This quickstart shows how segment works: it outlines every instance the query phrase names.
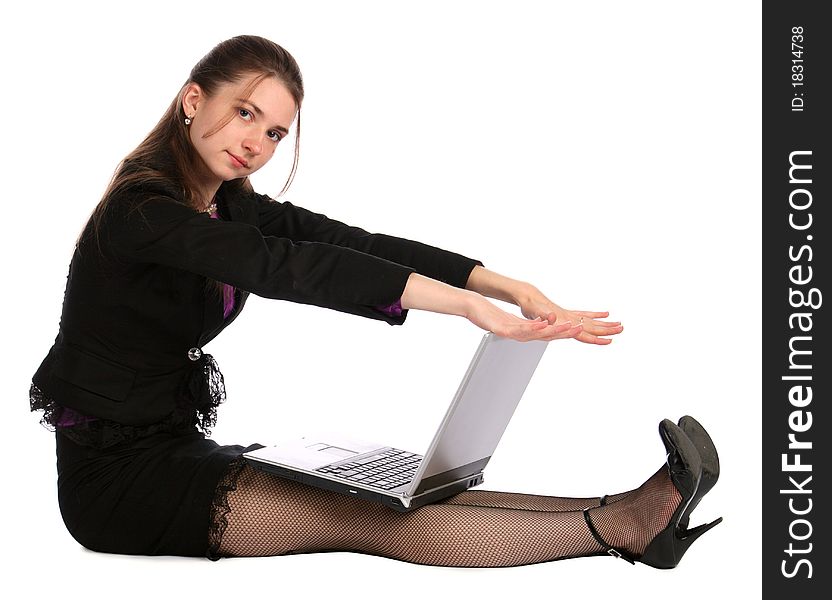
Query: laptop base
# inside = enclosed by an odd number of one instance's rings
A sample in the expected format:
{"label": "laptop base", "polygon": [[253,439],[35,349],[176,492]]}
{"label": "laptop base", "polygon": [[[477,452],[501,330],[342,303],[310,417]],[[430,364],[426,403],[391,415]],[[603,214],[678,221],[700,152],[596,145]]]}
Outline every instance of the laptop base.
{"label": "laptop base", "polygon": [[465,491],[471,487],[481,484],[484,480],[482,472],[415,496],[411,497],[408,502],[399,496],[390,495],[360,487],[354,487],[347,484],[320,477],[256,460],[247,460],[248,464],[257,469],[285,479],[296,481],[300,483],[354,497],[358,497],[383,504],[400,512],[408,512],[425,505],[430,504]]}

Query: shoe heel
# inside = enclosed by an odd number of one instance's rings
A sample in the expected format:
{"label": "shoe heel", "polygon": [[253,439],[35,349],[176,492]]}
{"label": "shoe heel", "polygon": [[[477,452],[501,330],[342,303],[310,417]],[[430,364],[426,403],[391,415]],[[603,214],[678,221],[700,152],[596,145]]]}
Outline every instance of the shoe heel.
{"label": "shoe heel", "polygon": [[711,529],[723,521],[723,517],[720,517],[715,520],[711,522],[689,529],[684,532],[684,539],[691,539],[690,544],[703,534]]}
{"label": "shoe heel", "polygon": [[[689,547],[706,532],[722,522],[722,516],[711,523],[704,524],[689,530],[684,531],[668,528],[664,530],[650,543],[642,556],[637,559],[641,562],[658,569],[670,569],[676,567]],[[681,538],[676,532],[682,533]]]}

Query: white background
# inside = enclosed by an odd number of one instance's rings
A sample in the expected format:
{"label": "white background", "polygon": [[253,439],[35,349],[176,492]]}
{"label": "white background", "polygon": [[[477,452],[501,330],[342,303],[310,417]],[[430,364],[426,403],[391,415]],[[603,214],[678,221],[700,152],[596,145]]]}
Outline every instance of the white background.
{"label": "white background", "polygon": [[[15,3],[2,22],[4,220],[2,243],[3,378],[7,387],[2,432],[8,450],[2,490],[4,588],[54,589],[69,598],[226,597],[243,594],[285,598],[312,586],[311,596],[359,597],[358,582],[377,577],[384,594],[450,593],[635,598],[754,597],[760,594],[760,545],[761,17],[757,2],[572,2],[270,2]],[[634,488],[654,472],[664,459],[656,424],[691,413],[709,427],[721,454],[723,477],[694,515],[694,523],[724,515],[725,522],[696,543],[676,571],[663,572],[606,558],[588,558],[506,569],[459,569],[419,566],[366,555],[340,553],[212,562],[197,558],[107,556],[82,549],[63,528],[56,500],[53,439],[27,410],[28,381],[56,336],[65,278],[75,239],[119,162],[157,122],[197,60],[219,41],[241,33],[259,34],[279,42],[297,58],[305,77],[300,169],[286,200],[366,229],[415,239],[480,259],[491,270],[531,282],[566,308],[610,311],[626,328],[607,348],[562,341],[551,344],[488,469],[484,489],[590,497]],[[208,346],[225,374],[229,397],[213,436],[222,443],[266,443],[307,430],[317,422],[417,450],[425,448],[483,332],[461,318],[412,311],[403,328],[326,310],[252,297],[237,322]],[[289,171],[291,144],[253,180],[258,191],[276,195]]]}

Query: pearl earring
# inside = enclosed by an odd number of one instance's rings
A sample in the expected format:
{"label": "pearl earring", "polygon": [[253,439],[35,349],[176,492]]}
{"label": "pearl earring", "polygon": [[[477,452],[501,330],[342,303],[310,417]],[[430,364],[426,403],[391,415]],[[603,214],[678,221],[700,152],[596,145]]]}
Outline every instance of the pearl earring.
{"label": "pearl earring", "polygon": [[185,118],[184,122],[186,126],[191,124],[192,120],[192,116],[188,117]]}

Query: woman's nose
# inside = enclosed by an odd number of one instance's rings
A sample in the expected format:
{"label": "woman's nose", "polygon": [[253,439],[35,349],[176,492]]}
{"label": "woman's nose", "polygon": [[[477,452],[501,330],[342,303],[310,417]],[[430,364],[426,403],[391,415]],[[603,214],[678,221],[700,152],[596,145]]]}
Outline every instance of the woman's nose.
{"label": "woman's nose", "polygon": [[243,145],[250,154],[259,155],[262,151],[262,143],[256,139],[251,137],[244,140]]}

